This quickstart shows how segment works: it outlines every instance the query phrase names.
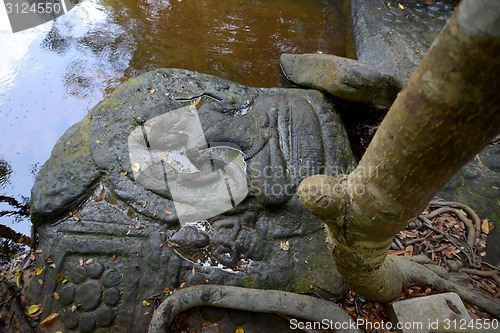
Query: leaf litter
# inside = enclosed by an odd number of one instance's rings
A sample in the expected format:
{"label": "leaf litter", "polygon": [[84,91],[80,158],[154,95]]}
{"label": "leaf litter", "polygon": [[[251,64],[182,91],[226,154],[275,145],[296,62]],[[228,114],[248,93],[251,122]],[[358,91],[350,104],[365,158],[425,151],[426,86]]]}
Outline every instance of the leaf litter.
{"label": "leaf litter", "polygon": [[[461,274],[466,274],[473,288],[496,299],[500,297],[500,281],[498,271],[494,266],[487,264],[482,261],[484,254],[488,235],[494,227],[493,223],[487,219],[478,220],[473,214],[471,209],[451,207],[460,212],[461,218],[452,209],[442,211],[438,214],[432,214],[446,205],[429,205],[421,216],[415,220],[395,237],[393,244],[389,253],[396,255],[425,255],[430,258],[432,263],[443,267],[448,271],[458,270]],[[363,319],[369,322],[388,322],[388,316],[383,304],[366,300],[350,290],[345,296],[331,300],[343,307],[354,319]],[[34,268],[33,253],[42,254],[43,250],[35,250],[26,254],[17,261],[3,266],[1,275],[2,283],[8,283],[19,289],[26,285],[23,281],[25,276],[30,277],[37,276],[38,282],[43,283],[45,266]],[[438,294],[431,286],[419,283],[411,283],[404,288],[400,299],[410,298]],[[41,310],[36,311],[38,304],[30,304],[27,298],[20,297],[26,317],[32,321],[40,321]],[[479,308],[464,301],[465,306],[473,319],[491,319],[491,316]],[[58,318],[58,313],[53,313],[44,320],[44,325],[49,325]],[[279,244],[282,250],[288,251],[290,243],[284,242]],[[471,239],[470,233],[473,229],[475,233],[472,248],[469,243]],[[62,274],[57,277],[57,282],[67,283]],[[80,259],[79,264],[89,264],[93,261]],[[179,248],[179,244],[167,243],[168,247]],[[163,297],[176,291],[164,290]],[[384,332],[380,330],[364,330],[364,332]],[[246,267],[242,262],[239,270],[244,271]],[[457,268],[450,269],[450,263],[454,263]],[[8,300],[4,298],[1,303],[5,305]],[[57,300],[58,294],[54,293],[53,297]],[[184,288],[187,284],[183,283],[180,287]],[[310,292],[315,293],[314,286]],[[46,262],[53,261],[47,258]],[[18,287],[16,282],[21,283]],[[204,284],[209,282],[204,280]],[[463,216],[467,219],[465,222]]]}

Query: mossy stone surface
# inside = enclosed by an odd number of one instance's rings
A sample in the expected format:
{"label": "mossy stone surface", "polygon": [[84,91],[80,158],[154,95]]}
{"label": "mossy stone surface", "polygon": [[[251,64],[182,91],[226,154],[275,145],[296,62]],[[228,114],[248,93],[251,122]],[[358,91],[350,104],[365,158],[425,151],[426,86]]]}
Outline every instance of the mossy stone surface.
{"label": "mossy stone surface", "polygon": [[[32,218],[39,232],[41,255],[37,256],[36,267],[47,266],[43,260],[50,257],[57,268],[47,267],[39,277],[44,283],[33,282],[29,287],[30,301],[43,305],[44,315],[54,312],[77,313],[78,316],[62,316],[68,329],[103,331],[118,324],[120,331],[138,332],[147,328],[152,314],[152,307],[143,304],[150,296],[185,286],[208,283],[305,292],[309,284],[335,295],[345,293],[345,286],[335,270],[330,251],[327,247],[322,223],[304,208],[296,193],[296,188],[302,179],[314,173],[326,173],[334,175],[351,171],[355,164],[344,127],[334,105],[321,92],[310,90],[247,87],[224,79],[184,70],[160,69],[130,80],[93,108],[83,121],[69,129],[57,143],[51,157],[42,168],[33,189]],[[244,201],[229,211],[195,224],[180,225],[169,188],[152,190],[135,181],[129,153],[128,139],[133,130],[148,120],[194,103],[207,142],[225,142],[237,145],[244,154],[250,191]],[[59,289],[65,301],[56,301],[51,293]],[[60,273],[68,281],[54,283]],[[71,311],[76,301],[81,303],[76,312]]]}

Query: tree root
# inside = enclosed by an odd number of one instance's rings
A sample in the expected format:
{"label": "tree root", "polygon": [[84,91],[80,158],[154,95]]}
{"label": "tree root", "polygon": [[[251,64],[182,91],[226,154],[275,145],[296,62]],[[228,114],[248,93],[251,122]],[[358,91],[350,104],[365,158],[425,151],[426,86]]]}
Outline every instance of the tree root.
{"label": "tree root", "polygon": [[428,284],[432,286],[437,292],[456,292],[461,298],[467,302],[477,306],[488,313],[497,318],[500,318],[500,305],[491,298],[481,293],[470,290],[470,289],[449,281],[440,277],[430,269],[414,262],[403,257],[393,256],[389,255],[386,259],[393,261],[400,273],[404,283],[417,282]]}
{"label": "tree root", "polygon": [[452,212],[454,214],[464,223],[467,228],[467,241],[470,247],[473,248],[476,242],[476,228],[474,224],[459,210],[454,208],[448,207],[442,207],[433,211],[427,215],[425,215],[429,220],[442,213],[448,212]]}
{"label": "tree root", "polygon": [[464,204],[457,202],[451,202],[436,200],[434,200],[429,203],[430,206],[441,206],[439,207],[447,206],[449,207],[463,209],[471,218],[475,227],[477,235],[481,232],[481,221],[479,217],[472,208]]}
{"label": "tree root", "polygon": [[461,268],[460,271],[471,274],[483,277],[488,277],[493,278],[498,285],[500,285],[500,278],[497,272],[495,271],[488,271],[472,269],[465,268]]}
{"label": "tree root", "polygon": [[155,333],[166,332],[176,315],[193,307],[200,306],[210,306],[234,309],[246,311],[277,314],[319,322],[325,319],[344,324],[345,329],[339,329],[335,332],[361,332],[357,329],[352,329],[354,321],[344,310],[335,303],[312,297],[288,292],[272,290],[262,290],[220,285],[200,285],[179,290],[164,300],[154,313],[148,333]]}
{"label": "tree root", "polygon": [[[419,218],[424,223],[426,227],[442,235],[454,246],[458,249],[462,249],[461,248],[453,239],[453,238],[443,231],[439,229],[434,227],[431,222],[427,217],[426,215],[420,215]],[[460,251],[467,257],[467,258],[471,266],[474,267],[479,268],[481,265],[478,260],[475,259],[473,255],[464,249]],[[472,248],[471,251],[472,253]]]}

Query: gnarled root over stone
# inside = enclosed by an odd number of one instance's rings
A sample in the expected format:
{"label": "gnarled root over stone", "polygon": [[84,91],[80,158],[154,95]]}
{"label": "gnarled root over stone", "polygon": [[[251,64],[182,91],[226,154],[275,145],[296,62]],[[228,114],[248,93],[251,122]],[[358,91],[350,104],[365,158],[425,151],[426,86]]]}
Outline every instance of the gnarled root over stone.
{"label": "gnarled root over stone", "polygon": [[445,280],[426,267],[403,257],[387,256],[387,251],[390,247],[395,230],[403,229],[397,223],[391,224],[391,220],[404,225],[408,219],[391,218],[397,214],[390,214],[395,205],[391,205],[382,210],[377,210],[371,205],[376,200],[359,200],[351,195],[353,176],[334,178],[323,175],[315,175],[304,180],[299,187],[299,194],[305,206],[325,223],[328,241],[332,247],[333,255],[338,271],[350,288],[366,298],[383,303],[395,300],[400,297],[403,286],[410,282],[420,282],[432,285],[439,292],[455,291],[466,301],[476,305],[495,316],[500,316],[500,305],[486,296]]}
{"label": "gnarled root over stone", "polygon": [[411,282],[418,282],[427,284],[432,286],[435,291],[442,292],[455,292],[464,300],[469,303],[477,306],[497,318],[500,318],[500,304],[495,301],[491,298],[485,295],[442,278],[430,269],[424,266],[404,257],[393,256],[389,255],[386,261],[391,261],[397,268],[403,284]]}
{"label": "gnarled root over stone", "polygon": [[318,322],[325,320],[341,323],[348,329],[340,329],[335,332],[361,332],[357,329],[350,329],[353,319],[340,307],[334,303],[313,297],[283,291],[269,290],[263,290],[217,285],[199,285],[180,290],[164,300],[156,310],[153,316],[148,333],[162,333],[166,331],[177,314],[197,306],[210,306],[227,308],[246,311],[278,314]]}

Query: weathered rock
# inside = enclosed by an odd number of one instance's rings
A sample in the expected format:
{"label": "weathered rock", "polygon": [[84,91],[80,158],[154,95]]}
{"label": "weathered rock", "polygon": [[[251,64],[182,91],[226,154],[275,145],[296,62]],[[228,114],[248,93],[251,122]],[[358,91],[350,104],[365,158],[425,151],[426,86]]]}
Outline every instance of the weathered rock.
{"label": "weathered rock", "polygon": [[[399,301],[388,304],[388,313],[395,328],[399,324],[403,333],[416,333],[440,331],[447,331],[445,324],[452,322],[462,322],[469,323],[471,318],[460,297],[455,293],[444,293],[442,294],[412,298]],[[454,331],[453,326],[450,331]]]}
{"label": "weathered rock", "polygon": [[90,132],[90,117],[87,116],[84,120],[74,125],[66,131],[56,144],[53,150],[59,153],[54,155],[45,164],[39,174],[40,178],[43,174],[43,180],[35,182],[31,192],[31,199],[30,203],[32,211],[36,212],[32,217],[32,221],[35,225],[39,223],[43,223],[43,219],[52,219],[62,214],[66,214],[81,203],[90,187],[97,181],[99,174],[91,155],[89,138]]}
{"label": "weathered rock", "polygon": [[307,88],[313,88],[340,98],[345,100],[364,104],[378,108],[389,108],[392,104],[401,89],[400,84],[391,76],[382,72],[373,66],[359,61],[332,55],[322,54],[282,54],[280,59],[281,67],[286,77],[292,82],[299,86]]}
{"label": "weathered rock", "polygon": [[488,219],[494,222],[496,227],[491,232],[488,236],[485,259],[494,264],[500,263],[500,144],[490,144],[477,155],[475,156],[473,160],[463,167],[450,181],[437,196],[445,200],[461,202],[473,208],[482,219]]}
{"label": "weathered rock", "polygon": [[[308,292],[310,284],[332,294],[342,294],[346,288],[337,274],[327,247],[322,223],[303,208],[295,192],[300,181],[309,175],[317,173],[348,173],[355,165],[345,130],[333,104],[322,93],[313,90],[249,88],[217,77],[182,70],[162,69],[131,79],[93,109],[82,122],[71,128],[58,142],[49,161],[42,167],[33,190],[32,216],[39,233],[39,246],[45,256],[53,259],[56,268],[46,268],[40,276],[44,283],[30,284],[30,301],[43,304],[44,313],[60,312],[67,329],[84,331],[101,330],[117,325],[121,332],[145,331],[154,309],[142,302],[166,289],[175,290],[184,282],[186,286],[207,283]],[[245,155],[249,193],[243,202],[221,215],[199,222],[180,226],[177,212],[169,188],[149,189],[136,182],[129,154],[128,141],[130,134],[149,120],[195,102],[206,142],[224,142],[237,145]],[[56,276],[61,272],[68,281],[55,285]],[[63,294],[58,302],[52,295],[54,289]],[[36,267],[46,266],[42,258],[37,258]]]}
{"label": "weathered rock", "polygon": [[351,0],[351,13],[353,25],[353,32],[357,59],[361,61],[372,65],[397,79],[403,86],[420,62],[435,38],[451,15],[454,7],[458,4],[458,0],[436,0],[434,4],[425,5],[423,1],[408,1],[403,3],[404,9],[400,9],[397,2],[391,2],[389,7],[385,1],[379,0]]}

